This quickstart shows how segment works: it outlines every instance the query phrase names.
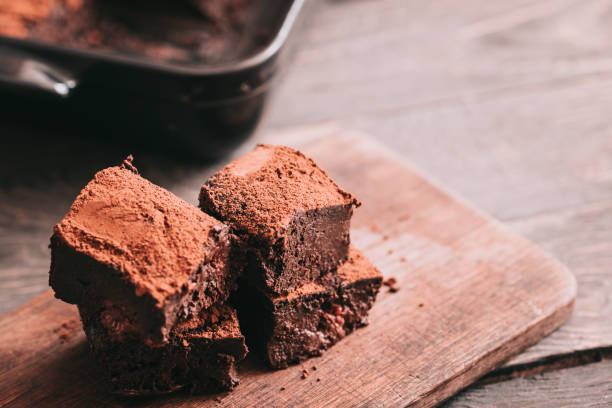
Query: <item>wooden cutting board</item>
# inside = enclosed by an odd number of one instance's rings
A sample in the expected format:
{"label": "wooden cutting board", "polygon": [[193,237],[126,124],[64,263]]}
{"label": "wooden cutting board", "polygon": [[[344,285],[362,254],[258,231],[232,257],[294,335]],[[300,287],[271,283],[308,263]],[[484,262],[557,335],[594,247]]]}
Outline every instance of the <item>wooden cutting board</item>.
{"label": "wooden cutting board", "polygon": [[[565,267],[498,223],[442,189],[366,137],[338,131],[331,137],[297,146],[313,157],[345,188],[354,193],[364,204],[357,210],[352,226],[352,240],[387,277],[397,278],[399,291],[392,293],[384,287],[371,313],[371,324],[349,336],[320,357],[282,371],[268,371],[256,356],[250,355],[240,368],[241,385],[234,392],[212,396],[190,396],[185,393],[149,399],[126,399],[107,394],[90,357],[75,307],[57,300],[48,292],[0,318],[0,406],[20,407],[57,406],[115,407],[127,405],[161,407],[248,406],[265,407],[434,406],[558,327],[571,313],[576,292],[575,279]],[[311,373],[302,380],[304,367]]]}

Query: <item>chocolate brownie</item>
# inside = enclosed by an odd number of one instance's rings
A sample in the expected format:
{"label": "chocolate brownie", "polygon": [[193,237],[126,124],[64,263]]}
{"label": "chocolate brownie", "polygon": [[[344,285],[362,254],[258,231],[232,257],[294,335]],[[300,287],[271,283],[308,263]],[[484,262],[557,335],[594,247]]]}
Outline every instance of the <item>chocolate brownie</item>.
{"label": "chocolate brownie", "polygon": [[347,259],[350,240],[349,235],[350,221],[354,208],[361,205],[352,195],[339,187],[313,160],[296,150],[281,146],[258,145],[254,151],[232,162],[215,174],[202,186],[199,198],[202,210],[228,223],[245,242],[248,249],[249,273],[252,282],[274,294],[284,295],[303,284],[314,280],[332,271]]}
{"label": "chocolate brownie", "polygon": [[134,324],[125,318],[126,314],[119,308],[111,307],[92,314],[84,308],[80,308],[83,324],[93,355],[110,383],[111,392],[128,395],[162,394],[188,387],[195,393],[226,391],[236,386],[239,382],[235,369],[236,363],[243,359],[248,351],[234,310],[225,305],[216,305],[198,315],[176,325],[170,333],[168,344],[158,347],[144,345],[134,331]]}
{"label": "chocolate brownie", "polygon": [[382,281],[381,273],[362,254],[351,246],[350,259],[338,269],[338,281],[332,284],[328,281],[308,283],[285,296],[275,297],[264,293],[251,286],[241,286],[235,300],[238,306],[240,323],[249,345],[262,354],[267,363],[274,368],[283,368],[312,356],[317,356],[354,330],[368,324],[368,312],[374,302]]}
{"label": "chocolate brownie", "polygon": [[51,243],[50,285],[55,291],[55,296],[67,302],[85,306],[92,311],[112,306],[121,307],[135,323],[143,339],[151,343],[163,343],[177,319],[186,318],[215,303],[226,299],[234,287],[237,269],[231,266],[232,237],[228,227],[167,191],[140,177],[129,158],[119,167],[112,167],[98,172],[81,192],[62,221],[54,227]]}

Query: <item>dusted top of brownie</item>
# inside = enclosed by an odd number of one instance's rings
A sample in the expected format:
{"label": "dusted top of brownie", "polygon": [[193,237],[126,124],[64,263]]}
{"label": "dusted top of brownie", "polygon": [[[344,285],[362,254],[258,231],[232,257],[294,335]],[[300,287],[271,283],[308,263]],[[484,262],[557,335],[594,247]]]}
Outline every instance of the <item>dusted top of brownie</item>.
{"label": "dusted top of brownie", "polygon": [[348,283],[350,283],[361,280],[381,278],[381,272],[367,259],[363,253],[351,245],[349,251],[349,256],[347,261],[338,269],[337,274],[341,281]]}
{"label": "dusted top of brownie", "polygon": [[200,205],[202,209],[228,222],[239,232],[245,232],[268,244],[274,244],[284,233],[286,227],[294,213],[332,206],[360,206],[359,201],[341,188],[312,160],[299,151],[283,146],[260,145],[250,153],[232,162],[211,177],[202,187],[200,194]]}
{"label": "dusted top of brownie", "polygon": [[158,303],[178,293],[191,283],[190,278],[202,262],[212,257],[217,248],[216,242],[229,230],[224,224],[165,190],[142,178],[134,167],[130,155],[121,166],[108,168],[98,172],[81,192],[62,221],[54,227],[54,234],[74,249],[119,272],[122,277],[134,285],[137,296],[148,292]]}
{"label": "dusted top of brownie", "polygon": [[[176,324],[169,335],[170,342],[180,342],[184,339],[203,339],[212,340],[243,339],[237,316],[233,309],[225,304],[216,304],[192,317]],[[84,307],[79,307],[81,317],[87,326],[90,326],[95,319],[98,327],[104,330],[105,339],[109,341],[122,342],[132,338],[138,330],[120,306],[110,306],[97,313],[92,314]],[[246,354],[246,349],[243,354],[241,358]]]}
{"label": "dusted top of brownie", "polygon": [[[349,256],[347,261],[337,269],[336,280],[342,285],[349,285],[357,281],[370,280],[382,280],[382,276],[380,272],[361,252],[351,245],[349,251]],[[333,290],[333,285],[324,282],[317,281],[307,283],[291,292],[285,296],[279,296],[270,299],[274,302],[284,300],[290,301],[314,294]]]}
{"label": "dusted top of brownie", "polygon": [[243,336],[240,330],[238,319],[232,308],[224,304],[217,304],[196,316],[181,322],[176,325],[173,330],[173,335],[185,335],[189,334],[189,338],[207,338],[213,340],[217,339],[242,338]]}

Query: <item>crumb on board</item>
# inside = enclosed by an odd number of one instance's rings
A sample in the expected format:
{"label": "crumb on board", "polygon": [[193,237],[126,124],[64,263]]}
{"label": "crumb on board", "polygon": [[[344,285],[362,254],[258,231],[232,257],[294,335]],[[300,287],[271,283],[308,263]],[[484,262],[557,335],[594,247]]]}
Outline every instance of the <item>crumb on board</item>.
{"label": "crumb on board", "polygon": [[393,277],[391,277],[389,278],[384,280],[383,283],[384,286],[388,287],[388,291],[391,293],[395,293],[399,291],[399,287],[396,286],[397,282],[397,279]]}
{"label": "crumb on board", "polygon": [[394,249],[389,249],[388,251],[388,255],[392,255],[394,251],[392,250]]}
{"label": "crumb on board", "polygon": [[58,327],[53,330],[54,333],[58,333],[58,336],[61,343],[64,343],[68,341],[72,338],[76,331],[80,326],[80,321],[76,319],[72,319],[63,323]]}
{"label": "crumb on board", "polygon": [[404,257],[400,257],[399,261],[402,263],[405,263],[406,262],[406,258]]}
{"label": "crumb on board", "polygon": [[286,388],[284,387],[280,387],[280,391],[284,391]]}
{"label": "crumb on board", "polygon": [[53,331],[56,333],[62,330],[71,330],[79,327],[79,321],[76,319],[71,319],[67,321],[63,323],[62,323],[60,327],[54,329]]}
{"label": "crumb on board", "polygon": [[424,303],[419,303],[418,306],[420,308],[424,307]]}
{"label": "crumb on board", "polygon": [[302,372],[301,377],[302,379],[306,379],[308,377],[309,373],[307,369],[303,369]]}

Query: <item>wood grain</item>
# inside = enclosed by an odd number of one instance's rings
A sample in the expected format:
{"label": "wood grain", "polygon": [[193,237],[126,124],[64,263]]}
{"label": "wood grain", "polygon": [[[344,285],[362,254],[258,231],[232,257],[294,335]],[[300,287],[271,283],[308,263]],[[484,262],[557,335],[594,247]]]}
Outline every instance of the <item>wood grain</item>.
{"label": "wood grain", "polygon": [[502,408],[511,407],[534,408],[559,408],[564,407],[599,408],[610,407],[612,403],[612,360],[605,360],[601,362],[586,365],[547,373],[528,378],[522,378],[500,383],[473,387],[451,399],[444,407],[463,408],[495,407]]}
{"label": "wood grain", "polygon": [[264,126],[274,128],[332,120],[374,136],[498,219],[507,220],[612,199],[612,144],[609,134],[609,112],[612,107],[612,87],[609,21],[612,2],[599,0],[488,1],[475,0],[463,1],[460,8],[451,0],[324,1],[313,15],[299,52],[272,100]]}
{"label": "wood grain", "polygon": [[544,360],[549,356],[571,355],[575,351],[612,347],[610,251],[612,240],[607,212],[595,210],[612,202],[612,138],[610,134],[610,114],[612,107],[612,38],[611,30],[612,2],[608,0],[518,0],[502,1],[462,0],[460,8],[453,0],[380,0],[338,1],[318,1],[318,9],[312,15],[297,54],[275,94],[263,125],[266,129],[328,121],[368,133],[437,180],[503,222],[532,223],[527,237],[567,263],[578,278],[579,294],[574,318],[560,330],[515,359],[516,364]]}
{"label": "wood grain", "polygon": [[[272,129],[331,120],[368,133],[457,193],[563,260],[578,277],[578,296],[573,319],[509,364],[546,363],[547,357],[569,356],[582,350],[612,347],[612,326],[610,322],[610,235],[608,203],[612,203],[612,139],[610,135],[610,113],[612,109],[612,36],[609,31],[612,3],[607,0],[517,0],[499,1],[463,0],[460,8],[452,0],[360,0],[356,1],[318,0],[298,42],[298,51],[275,91],[257,138]],[[75,140],[66,140],[48,130],[9,127],[0,123],[3,140],[0,150],[0,313],[7,312],[47,289],[48,253],[46,247],[51,226],[60,219],[76,194],[95,169],[118,163],[129,152],[80,136]],[[134,152],[144,173],[187,200],[193,201],[196,185],[210,173],[209,165],[193,165],[143,152]]]}
{"label": "wood grain", "polygon": [[[612,234],[596,231],[599,225],[607,225],[605,212],[593,213],[586,221],[566,227],[562,223],[593,206],[612,202],[612,141],[609,124],[612,107],[612,39],[609,28],[612,3],[606,0],[559,0],[463,1],[460,9],[451,0],[365,0],[355,1],[319,0],[306,24],[295,56],[277,87],[258,135],[289,125],[306,124],[331,119],[369,133],[463,197],[504,222],[527,220],[545,214],[558,218],[558,226],[547,235],[535,232],[529,238],[565,261],[577,275],[582,298],[596,301],[578,301],[576,313],[589,319],[574,318],[564,329],[531,349],[525,359],[532,361],[551,355],[570,354],[587,346],[612,347],[609,305],[609,252],[602,250],[581,257],[577,268],[558,245],[548,248],[549,240],[564,240],[567,248],[578,233],[585,251],[596,245],[612,245]],[[209,173],[208,165],[188,165],[179,160],[143,152],[130,152],[82,137],[66,140],[46,129],[1,125],[0,129],[3,139],[0,155],[0,314],[9,311],[47,289],[48,253],[46,247],[51,226],[59,220],[94,169],[118,163],[126,154],[135,153],[139,166],[157,182],[191,201],[194,185]],[[591,323],[600,320],[599,329]]]}
{"label": "wood grain", "polygon": [[[344,132],[334,138],[311,142],[302,147],[344,187],[355,193],[364,204],[354,218],[352,234],[354,244],[363,250],[387,277],[396,277],[400,291],[395,294],[384,290],[372,311],[370,325],[348,337],[319,358],[308,361],[304,366],[316,365],[318,369],[305,379],[301,379],[302,366],[295,366],[286,370],[270,372],[253,356],[240,369],[242,384],[233,392],[223,397],[220,404],[227,406],[434,406],[553,330],[567,318],[572,308],[576,290],[574,278],[562,265],[495,221],[448,194],[400,162],[370,139]],[[34,406],[51,401],[59,405],[119,406],[127,402],[105,394],[89,359],[74,307],[55,300],[49,292],[0,319],[0,404],[13,407]],[[130,405],[165,406],[205,406],[216,403],[211,398],[176,395],[157,399],[130,401]],[[294,140],[290,133],[284,140]]]}
{"label": "wood grain", "polygon": [[610,267],[612,260],[612,202],[604,202],[583,207],[577,210],[570,210],[548,213],[511,222],[509,226],[514,230],[536,242],[544,249],[556,255],[564,264],[568,265],[576,276],[579,283],[575,311],[567,323],[556,333],[510,361],[511,365],[530,363],[559,355],[570,355],[580,351],[601,348],[610,348],[612,344],[612,281],[610,277]]}

